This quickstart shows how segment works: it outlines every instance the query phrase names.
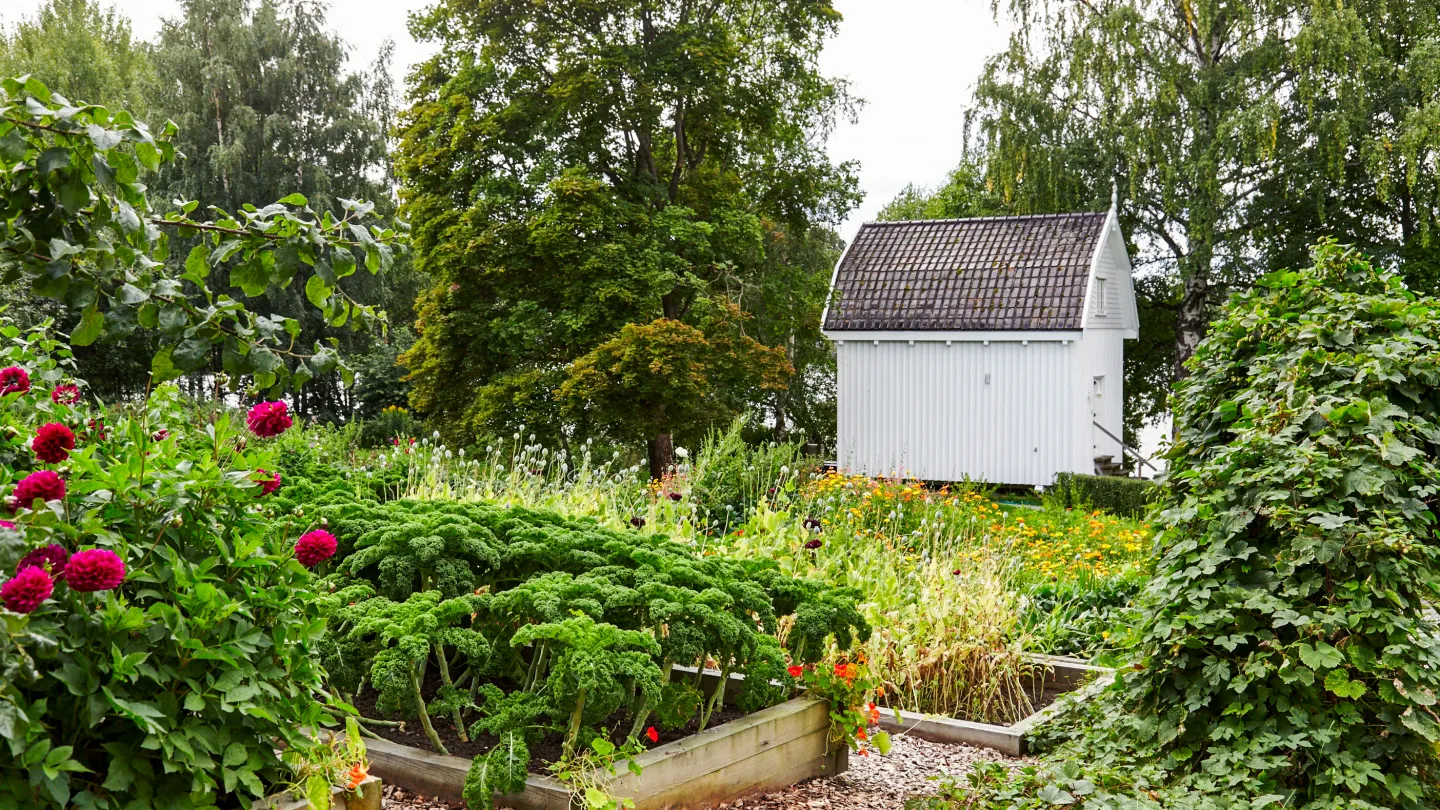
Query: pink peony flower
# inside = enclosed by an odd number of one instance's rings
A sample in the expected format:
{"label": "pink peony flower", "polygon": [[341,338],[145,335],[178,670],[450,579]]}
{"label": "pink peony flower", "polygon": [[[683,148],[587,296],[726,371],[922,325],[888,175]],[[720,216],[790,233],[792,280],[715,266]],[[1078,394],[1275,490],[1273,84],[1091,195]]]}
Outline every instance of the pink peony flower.
{"label": "pink peony flower", "polygon": [[64,572],[70,555],[62,545],[52,543],[44,547],[30,551],[18,563],[16,569],[17,574],[24,569],[32,567],[38,567],[57,577]]}
{"label": "pink peony flower", "polygon": [[29,567],[22,570],[0,587],[0,601],[7,609],[17,613],[26,614],[30,613],[53,594],[53,579],[43,568]]}
{"label": "pink peony flower", "polygon": [[61,463],[69,457],[69,451],[75,448],[75,436],[69,427],[60,423],[48,423],[41,426],[31,444],[32,449],[39,460],[49,463]]}
{"label": "pink peony flower", "polygon": [[63,500],[66,493],[65,481],[56,473],[50,470],[40,470],[29,475],[16,485],[13,495],[15,502],[9,507],[12,514],[22,507],[30,509],[37,498],[45,501]]}
{"label": "pink peony flower", "polygon": [[288,413],[288,406],[282,401],[275,402],[262,402],[256,405],[248,412],[247,425],[252,432],[263,438],[273,437],[281,434],[294,423]]}
{"label": "pink peony flower", "polygon": [[309,569],[333,556],[337,549],[337,542],[335,537],[327,531],[321,530],[314,530],[300,537],[295,546],[295,553],[296,559]]}
{"label": "pink peony flower", "polygon": [[115,588],[124,580],[126,573],[126,565],[114,552],[104,549],[89,549],[75,553],[70,557],[65,570],[65,581],[72,590],[82,592],[108,591]]}
{"label": "pink peony flower", "polygon": [[0,395],[15,393],[24,393],[29,391],[31,386],[29,376],[23,368],[12,366],[0,370]]}
{"label": "pink peony flower", "polygon": [[67,383],[59,385],[51,391],[51,400],[58,404],[69,405],[77,403],[81,397],[79,389],[76,385]]}
{"label": "pink peony flower", "polygon": [[262,477],[257,480],[261,487],[261,493],[256,497],[263,497],[272,494],[280,488],[281,484],[281,473],[275,473],[272,474],[263,468],[257,468],[256,473]]}

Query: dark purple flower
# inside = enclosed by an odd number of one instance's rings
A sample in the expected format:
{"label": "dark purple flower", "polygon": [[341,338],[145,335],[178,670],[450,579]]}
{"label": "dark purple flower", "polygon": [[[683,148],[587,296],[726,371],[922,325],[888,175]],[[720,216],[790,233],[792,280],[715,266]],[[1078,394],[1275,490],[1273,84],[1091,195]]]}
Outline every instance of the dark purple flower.
{"label": "dark purple flower", "polygon": [[811,550],[815,550],[821,548],[823,545],[823,541],[817,538],[809,541],[804,544],[804,548]]}
{"label": "dark purple flower", "polygon": [[822,523],[819,519],[812,517],[804,519],[803,524],[804,528],[814,531],[820,531],[822,527]]}
{"label": "dark purple flower", "polygon": [[630,524],[637,529],[642,528],[646,525],[646,521],[643,517],[635,516],[630,519]]}
{"label": "dark purple flower", "polygon": [[667,497],[671,500],[675,502],[681,501],[682,497],[681,493],[677,492],[670,492]]}
{"label": "dark purple flower", "polygon": [[7,609],[17,613],[26,614],[31,612],[53,594],[53,578],[41,567],[28,567],[0,586],[0,601]]}
{"label": "dark purple flower", "polygon": [[[30,551],[18,563],[16,567],[17,573],[27,568],[34,567],[40,567],[55,576],[59,576],[65,571],[70,555],[62,545],[52,543],[44,547]],[[9,524],[9,528],[14,528],[14,524]],[[9,523],[1,520],[0,523]]]}
{"label": "dark purple flower", "polygon": [[126,567],[123,561],[112,551],[105,549],[88,549],[76,553],[70,557],[65,570],[65,582],[72,590],[80,592],[111,591],[125,579]]}

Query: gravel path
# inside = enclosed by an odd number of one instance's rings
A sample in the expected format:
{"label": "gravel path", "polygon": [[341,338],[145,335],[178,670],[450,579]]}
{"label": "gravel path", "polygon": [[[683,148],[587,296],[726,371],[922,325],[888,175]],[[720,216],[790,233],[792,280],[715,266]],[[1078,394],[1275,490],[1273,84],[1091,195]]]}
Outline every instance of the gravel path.
{"label": "gravel path", "polygon": [[[834,778],[814,780],[764,796],[719,805],[715,810],[902,810],[907,798],[934,794],[935,782],[929,777],[966,774],[977,761],[1020,763],[1024,760],[1011,759],[989,749],[934,743],[902,735],[895,735],[890,756],[850,757],[849,771]],[[458,810],[458,806],[386,785],[384,807],[390,810]]]}

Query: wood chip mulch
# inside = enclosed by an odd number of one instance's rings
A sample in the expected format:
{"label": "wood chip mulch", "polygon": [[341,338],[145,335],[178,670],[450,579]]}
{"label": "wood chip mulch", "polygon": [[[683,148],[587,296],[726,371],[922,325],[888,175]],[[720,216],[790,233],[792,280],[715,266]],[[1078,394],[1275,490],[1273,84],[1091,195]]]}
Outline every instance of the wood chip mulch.
{"label": "wood chip mulch", "polygon": [[[1022,765],[1026,760],[1006,757],[992,750],[962,745],[941,744],[901,735],[895,735],[890,756],[850,757],[849,771],[835,777],[817,779],[763,796],[745,799],[717,806],[716,810],[903,810],[905,799],[935,794],[936,782],[930,777],[959,776],[968,773],[976,762],[986,761]],[[384,790],[384,807],[388,810],[460,810],[461,806],[387,785]]]}

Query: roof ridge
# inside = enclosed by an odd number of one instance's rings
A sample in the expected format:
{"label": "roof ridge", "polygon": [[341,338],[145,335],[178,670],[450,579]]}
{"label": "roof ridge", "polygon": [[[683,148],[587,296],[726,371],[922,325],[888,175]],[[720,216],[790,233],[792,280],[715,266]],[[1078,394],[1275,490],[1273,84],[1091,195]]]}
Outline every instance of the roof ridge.
{"label": "roof ridge", "polygon": [[1108,216],[1109,211],[1084,211],[1078,212],[1026,215],[1013,215],[905,220],[882,220],[868,221],[861,223],[861,227],[873,225],[880,226],[951,223],[966,222],[1011,221],[1070,218],[1098,216]]}

